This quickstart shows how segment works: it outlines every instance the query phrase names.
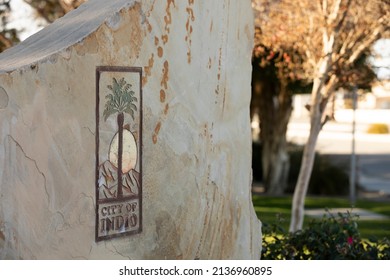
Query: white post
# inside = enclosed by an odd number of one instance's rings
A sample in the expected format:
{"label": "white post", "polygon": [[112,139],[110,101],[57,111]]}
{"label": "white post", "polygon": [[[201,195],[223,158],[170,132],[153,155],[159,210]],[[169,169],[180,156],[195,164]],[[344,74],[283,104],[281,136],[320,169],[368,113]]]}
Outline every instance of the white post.
{"label": "white post", "polygon": [[350,202],[351,206],[354,206],[356,201],[356,163],[355,142],[355,137],[356,119],[357,97],[357,91],[356,87],[354,87],[352,95],[352,106],[353,110],[352,123],[352,150],[351,154],[350,171]]}

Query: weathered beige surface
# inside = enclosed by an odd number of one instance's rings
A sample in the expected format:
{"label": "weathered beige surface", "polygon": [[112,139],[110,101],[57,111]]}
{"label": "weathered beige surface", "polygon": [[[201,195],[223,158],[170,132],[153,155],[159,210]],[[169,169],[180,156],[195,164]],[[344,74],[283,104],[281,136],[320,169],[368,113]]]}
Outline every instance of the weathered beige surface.
{"label": "weathered beige surface", "polygon": [[[251,0],[176,1],[90,0],[89,2],[14,48],[2,53],[0,60],[0,259],[25,259],[244,259],[259,258],[261,243],[260,223],[255,215],[251,200],[251,141],[249,118],[252,34]],[[95,243],[95,68],[102,65],[143,67],[143,233]]]}

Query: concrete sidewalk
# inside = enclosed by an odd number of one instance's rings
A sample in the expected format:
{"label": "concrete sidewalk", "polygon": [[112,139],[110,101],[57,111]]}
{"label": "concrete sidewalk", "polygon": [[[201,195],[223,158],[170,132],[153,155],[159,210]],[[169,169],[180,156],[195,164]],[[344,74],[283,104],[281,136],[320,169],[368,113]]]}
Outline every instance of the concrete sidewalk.
{"label": "concrete sidewalk", "polygon": [[352,217],[358,216],[358,220],[385,220],[390,219],[390,217],[363,209],[359,208],[336,208],[334,209],[311,209],[305,210],[305,215],[310,217],[317,218],[321,218],[325,215],[329,217],[331,216],[338,217],[338,213],[342,214],[344,216],[348,216],[349,213]]}

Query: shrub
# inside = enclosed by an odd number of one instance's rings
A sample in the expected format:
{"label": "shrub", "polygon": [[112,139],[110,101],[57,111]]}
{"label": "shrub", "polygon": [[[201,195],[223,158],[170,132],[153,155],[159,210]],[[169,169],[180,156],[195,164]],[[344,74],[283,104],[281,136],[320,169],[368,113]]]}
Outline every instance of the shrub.
{"label": "shrub", "polygon": [[[349,186],[349,177],[343,169],[336,166],[331,163],[326,156],[316,153],[313,169],[309,185],[308,194],[313,195],[344,195],[348,194]],[[298,176],[303,152],[303,147],[292,144],[290,144],[289,153],[290,162],[289,166],[288,187],[285,191],[287,193],[293,193]],[[252,143],[252,159],[253,179],[258,182],[262,181],[262,147],[260,143]]]}
{"label": "shrub", "polygon": [[[326,156],[316,153],[308,188],[308,194],[315,195],[344,195],[348,194],[349,186],[349,176],[344,170],[332,164]],[[297,180],[302,159],[303,151],[302,147],[297,146],[290,151],[289,189],[286,191],[292,194]]]}
{"label": "shrub", "polygon": [[388,134],[389,132],[389,128],[386,124],[380,123],[374,123],[376,124],[371,124],[367,130],[367,133],[374,134]]}
{"label": "shrub", "polygon": [[320,220],[313,220],[309,223],[308,227],[295,233],[288,233],[281,227],[276,224],[271,225],[263,224],[262,259],[277,260],[335,260],[339,259],[350,260],[367,260],[390,259],[390,242],[386,238],[381,240],[373,238],[368,241],[361,239],[357,226],[357,216],[346,215],[338,214],[338,216],[325,216]]}

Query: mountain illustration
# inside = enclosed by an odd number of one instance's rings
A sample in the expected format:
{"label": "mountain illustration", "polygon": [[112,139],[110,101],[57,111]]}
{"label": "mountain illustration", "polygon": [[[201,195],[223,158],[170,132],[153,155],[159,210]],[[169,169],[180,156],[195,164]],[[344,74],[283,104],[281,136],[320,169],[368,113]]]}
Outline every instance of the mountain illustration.
{"label": "mountain illustration", "polygon": [[[117,169],[108,159],[99,166],[99,177],[98,181],[99,195],[99,200],[118,197],[118,174]],[[122,197],[138,196],[139,192],[140,178],[140,174],[133,169],[127,173],[122,175]]]}

